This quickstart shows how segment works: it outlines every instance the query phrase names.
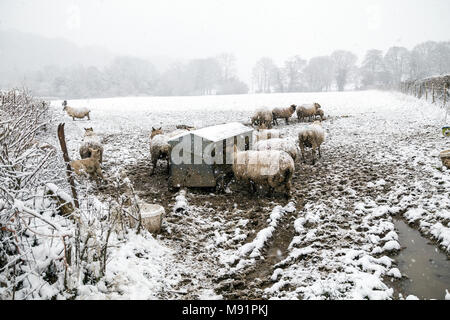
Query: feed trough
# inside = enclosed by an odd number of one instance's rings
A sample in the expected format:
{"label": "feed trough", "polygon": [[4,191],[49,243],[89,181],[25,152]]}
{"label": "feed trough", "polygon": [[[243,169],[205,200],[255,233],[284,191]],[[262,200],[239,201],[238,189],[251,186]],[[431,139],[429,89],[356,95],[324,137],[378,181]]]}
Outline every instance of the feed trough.
{"label": "feed trough", "polygon": [[253,128],[248,127],[240,123],[235,122],[208,127],[197,130],[184,133],[174,137],[169,140],[171,147],[169,188],[188,187],[216,187],[221,179],[232,170],[232,156],[234,145],[237,145],[240,150],[249,150],[252,145]]}

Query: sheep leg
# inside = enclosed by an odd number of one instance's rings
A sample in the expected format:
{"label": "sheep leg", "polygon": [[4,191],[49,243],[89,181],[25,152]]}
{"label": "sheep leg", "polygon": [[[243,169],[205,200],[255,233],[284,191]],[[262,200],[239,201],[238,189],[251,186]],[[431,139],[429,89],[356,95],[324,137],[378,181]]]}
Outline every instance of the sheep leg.
{"label": "sheep leg", "polygon": [[287,118],[285,118],[286,124],[289,124],[289,119]]}
{"label": "sheep leg", "polygon": [[315,146],[313,146],[312,149],[312,165],[315,165]]}
{"label": "sheep leg", "polygon": [[302,157],[303,162],[307,163],[306,162],[305,155],[304,145],[302,143],[300,146]]}
{"label": "sheep leg", "polygon": [[155,162],[155,160],[152,160],[152,166],[151,170],[150,175],[153,175],[157,164],[157,157]]}
{"label": "sheep leg", "polygon": [[251,180],[248,182],[250,183],[250,187],[251,193],[255,193],[256,192],[256,188],[255,183]]}
{"label": "sheep leg", "polygon": [[321,158],[321,154],[320,145],[318,146],[319,160]]}
{"label": "sheep leg", "polygon": [[274,193],[275,189],[271,186],[269,186],[268,192],[268,196],[272,197]]}

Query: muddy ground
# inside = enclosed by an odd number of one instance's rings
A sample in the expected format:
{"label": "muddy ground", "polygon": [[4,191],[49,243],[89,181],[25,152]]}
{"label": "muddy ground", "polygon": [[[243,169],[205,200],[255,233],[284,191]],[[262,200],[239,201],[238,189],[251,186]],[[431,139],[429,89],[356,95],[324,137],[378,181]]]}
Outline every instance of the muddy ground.
{"label": "muddy ground", "polygon": [[[228,184],[229,189],[228,193],[216,193],[211,189],[188,188],[186,193],[189,209],[185,212],[174,212],[175,197],[180,193],[169,191],[168,185],[167,162],[159,161],[154,176],[149,175],[151,164],[149,157],[145,156],[138,159],[135,164],[126,167],[126,171],[140,198],[148,202],[161,204],[167,212],[162,230],[157,238],[170,248],[175,248],[177,260],[187,265],[185,272],[181,274],[182,279],[175,290],[161,293],[161,298],[199,298],[199,292],[213,287],[214,293],[226,299],[261,299],[271,297],[263,292],[274,283],[271,277],[278,264],[288,256],[288,249],[295,235],[294,224],[305,204],[319,201],[331,203],[337,199],[345,199],[339,209],[352,211],[355,202],[373,198],[379,206],[389,202],[385,197],[398,181],[418,176],[415,168],[408,168],[408,164],[401,161],[392,161],[387,165],[373,158],[370,154],[378,154],[381,142],[374,137],[373,141],[364,141],[364,149],[357,144],[324,144],[322,148],[322,158],[315,166],[298,161],[293,179],[292,196],[286,200],[283,195],[268,195],[264,189],[252,194],[248,187],[232,180]],[[281,220],[273,236],[263,248],[263,256],[236,273],[228,270],[236,264],[224,265],[214,250],[236,250],[245,243],[252,241],[260,230],[265,227],[268,214],[275,205],[286,206],[290,201],[295,203],[296,213]],[[355,226],[363,225],[362,218],[348,217],[344,214],[323,221],[312,243],[323,249],[334,250],[341,248],[350,248],[364,243],[362,238],[349,236],[342,239],[336,230],[349,230]],[[217,233],[227,235],[230,240],[238,227],[243,237],[222,243],[214,243]],[[105,143],[136,144],[136,136],[130,137],[131,141],[124,141],[122,137],[106,136]],[[318,264],[321,255],[304,257],[303,263]],[[387,182],[380,188],[367,188],[368,183],[374,183],[381,179]],[[322,272],[336,272],[325,265],[318,268]],[[143,143],[147,138],[145,134],[137,139]],[[358,227],[355,231],[364,233],[367,229]],[[294,289],[287,285],[282,290],[289,291]],[[293,123],[292,127],[305,125]],[[292,261],[287,264],[294,264],[300,261]],[[387,278],[388,286],[392,285]],[[108,164],[104,169],[108,172]],[[103,193],[108,194],[107,188]],[[318,228],[312,224],[311,228]]]}
{"label": "muddy ground", "polygon": [[[210,189],[186,189],[185,195],[188,205],[180,210],[174,210],[176,199],[182,192],[170,192],[168,186],[167,162],[159,161],[154,175],[150,177],[149,131],[137,130],[115,134],[105,127],[102,135],[106,155],[103,167],[106,176],[112,178],[113,172],[124,171],[131,181],[139,197],[146,202],[161,204],[166,212],[161,232],[155,237],[165,246],[174,250],[173,265],[167,267],[167,275],[180,279],[174,287],[163,289],[156,295],[162,299],[216,298],[241,299],[296,298],[301,299],[396,298],[410,294],[397,289],[396,282],[405,280],[386,275],[390,269],[396,267],[395,257],[398,250],[383,249],[387,238],[394,229],[393,217],[404,219],[410,209],[425,208],[429,214],[409,223],[417,229],[449,258],[449,254],[442,242],[429,232],[436,222],[448,227],[450,220],[446,214],[450,209],[450,197],[448,172],[442,172],[437,154],[449,144],[440,135],[435,119],[421,113],[420,106],[409,112],[414,101],[384,93],[363,93],[360,99],[353,96],[348,108],[344,100],[342,109],[337,107],[324,123],[328,138],[322,146],[322,158],[313,166],[308,158],[307,163],[297,162],[289,200],[282,195],[267,195],[265,189],[251,194],[249,186],[231,180],[225,193],[217,193]],[[255,239],[260,231],[268,227],[271,211],[277,206],[286,207],[291,202],[296,211],[287,213],[280,219],[273,233],[261,249],[261,255],[251,258],[239,254],[241,248]],[[383,287],[377,284],[364,293],[367,288],[358,288],[358,277],[376,274],[384,283]],[[299,129],[306,125],[293,118],[289,126],[283,123],[278,126],[284,136],[295,138]],[[209,125],[229,120],[236,121],[236,113],[226,112],[216,119],[202,118],[210,116],[198,113],[198,121],[210,121]],[[379,259],[386,256],[393,258],[391,265],[366,266],[363,260]],[[98,191],[97,195],[105,201],[116,191],[109,185]],[[163,129],[170,131],[177,124],[191,124],[187,116],[183,114],[183,122],[170,118],[173,123]],[[352,250],[356,252],[352,261],[344,258]],[[304,254],[294,255],[296,249],[308,249]],[[252,113],[248,111],[238,117],[247,119]],[[305,221],[300,228],[296,225],[303,217]],[[364,105],[365,109],[355,109],[353,105]],[[371,95],[381,101],[371,102]],[[379,208],[386,210],[377,216]],[[349,277],[348,267],[354,268]]]}

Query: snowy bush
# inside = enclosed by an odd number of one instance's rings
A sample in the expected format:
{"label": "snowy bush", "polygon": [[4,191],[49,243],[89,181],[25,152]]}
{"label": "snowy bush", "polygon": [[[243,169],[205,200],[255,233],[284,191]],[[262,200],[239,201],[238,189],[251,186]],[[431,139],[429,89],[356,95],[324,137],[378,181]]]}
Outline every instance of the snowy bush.
{"label": "snowy bush", "polygon": [[[13,90],[0,95],[0,143],[2,147],[0,154],[0,300],[9,299],[38,299],[71,298],[76,297],[80,285],[92,285],[104,276],[109,255],[108,249],[111,243],[117,244],[125,237],[130,225],[130,219],[139,222],[135,224],[139,233],[141,226],[138,202],[129,180],[118,178],[112,184],[117,192],[107,206],[93,195],[90,185],[76,185],[79,191],[77,202],[64,190],[70,190],[65,173],[66,167],[58,148],[42,141],[45,132],[51,125],[47,102],[32,98],[26,91]],[[125,186],[129,191],[126,196],[119,190]]]}

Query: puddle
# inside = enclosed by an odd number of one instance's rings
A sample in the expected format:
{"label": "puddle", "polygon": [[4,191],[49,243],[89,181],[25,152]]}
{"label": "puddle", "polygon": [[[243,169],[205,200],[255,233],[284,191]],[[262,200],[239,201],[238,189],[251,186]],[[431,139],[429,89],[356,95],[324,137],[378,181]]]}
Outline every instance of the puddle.
{"label": "puddle", "polygon": [[450,261],[444,253],[426,239],[422,237],[418,231],[408,226],[403,220],[395,219],[394,223],[398,231],[399,241],[403,249],[397,255],[393,257],[396,261],[399,269],[403,276],[407,276],[407,279],[403,279],[394,283],[394,288],[397,293],[401,293],[405,298],[409,295],[414,295],[421,299],[437,299],[444,300],[446,289],[450,290]]}

